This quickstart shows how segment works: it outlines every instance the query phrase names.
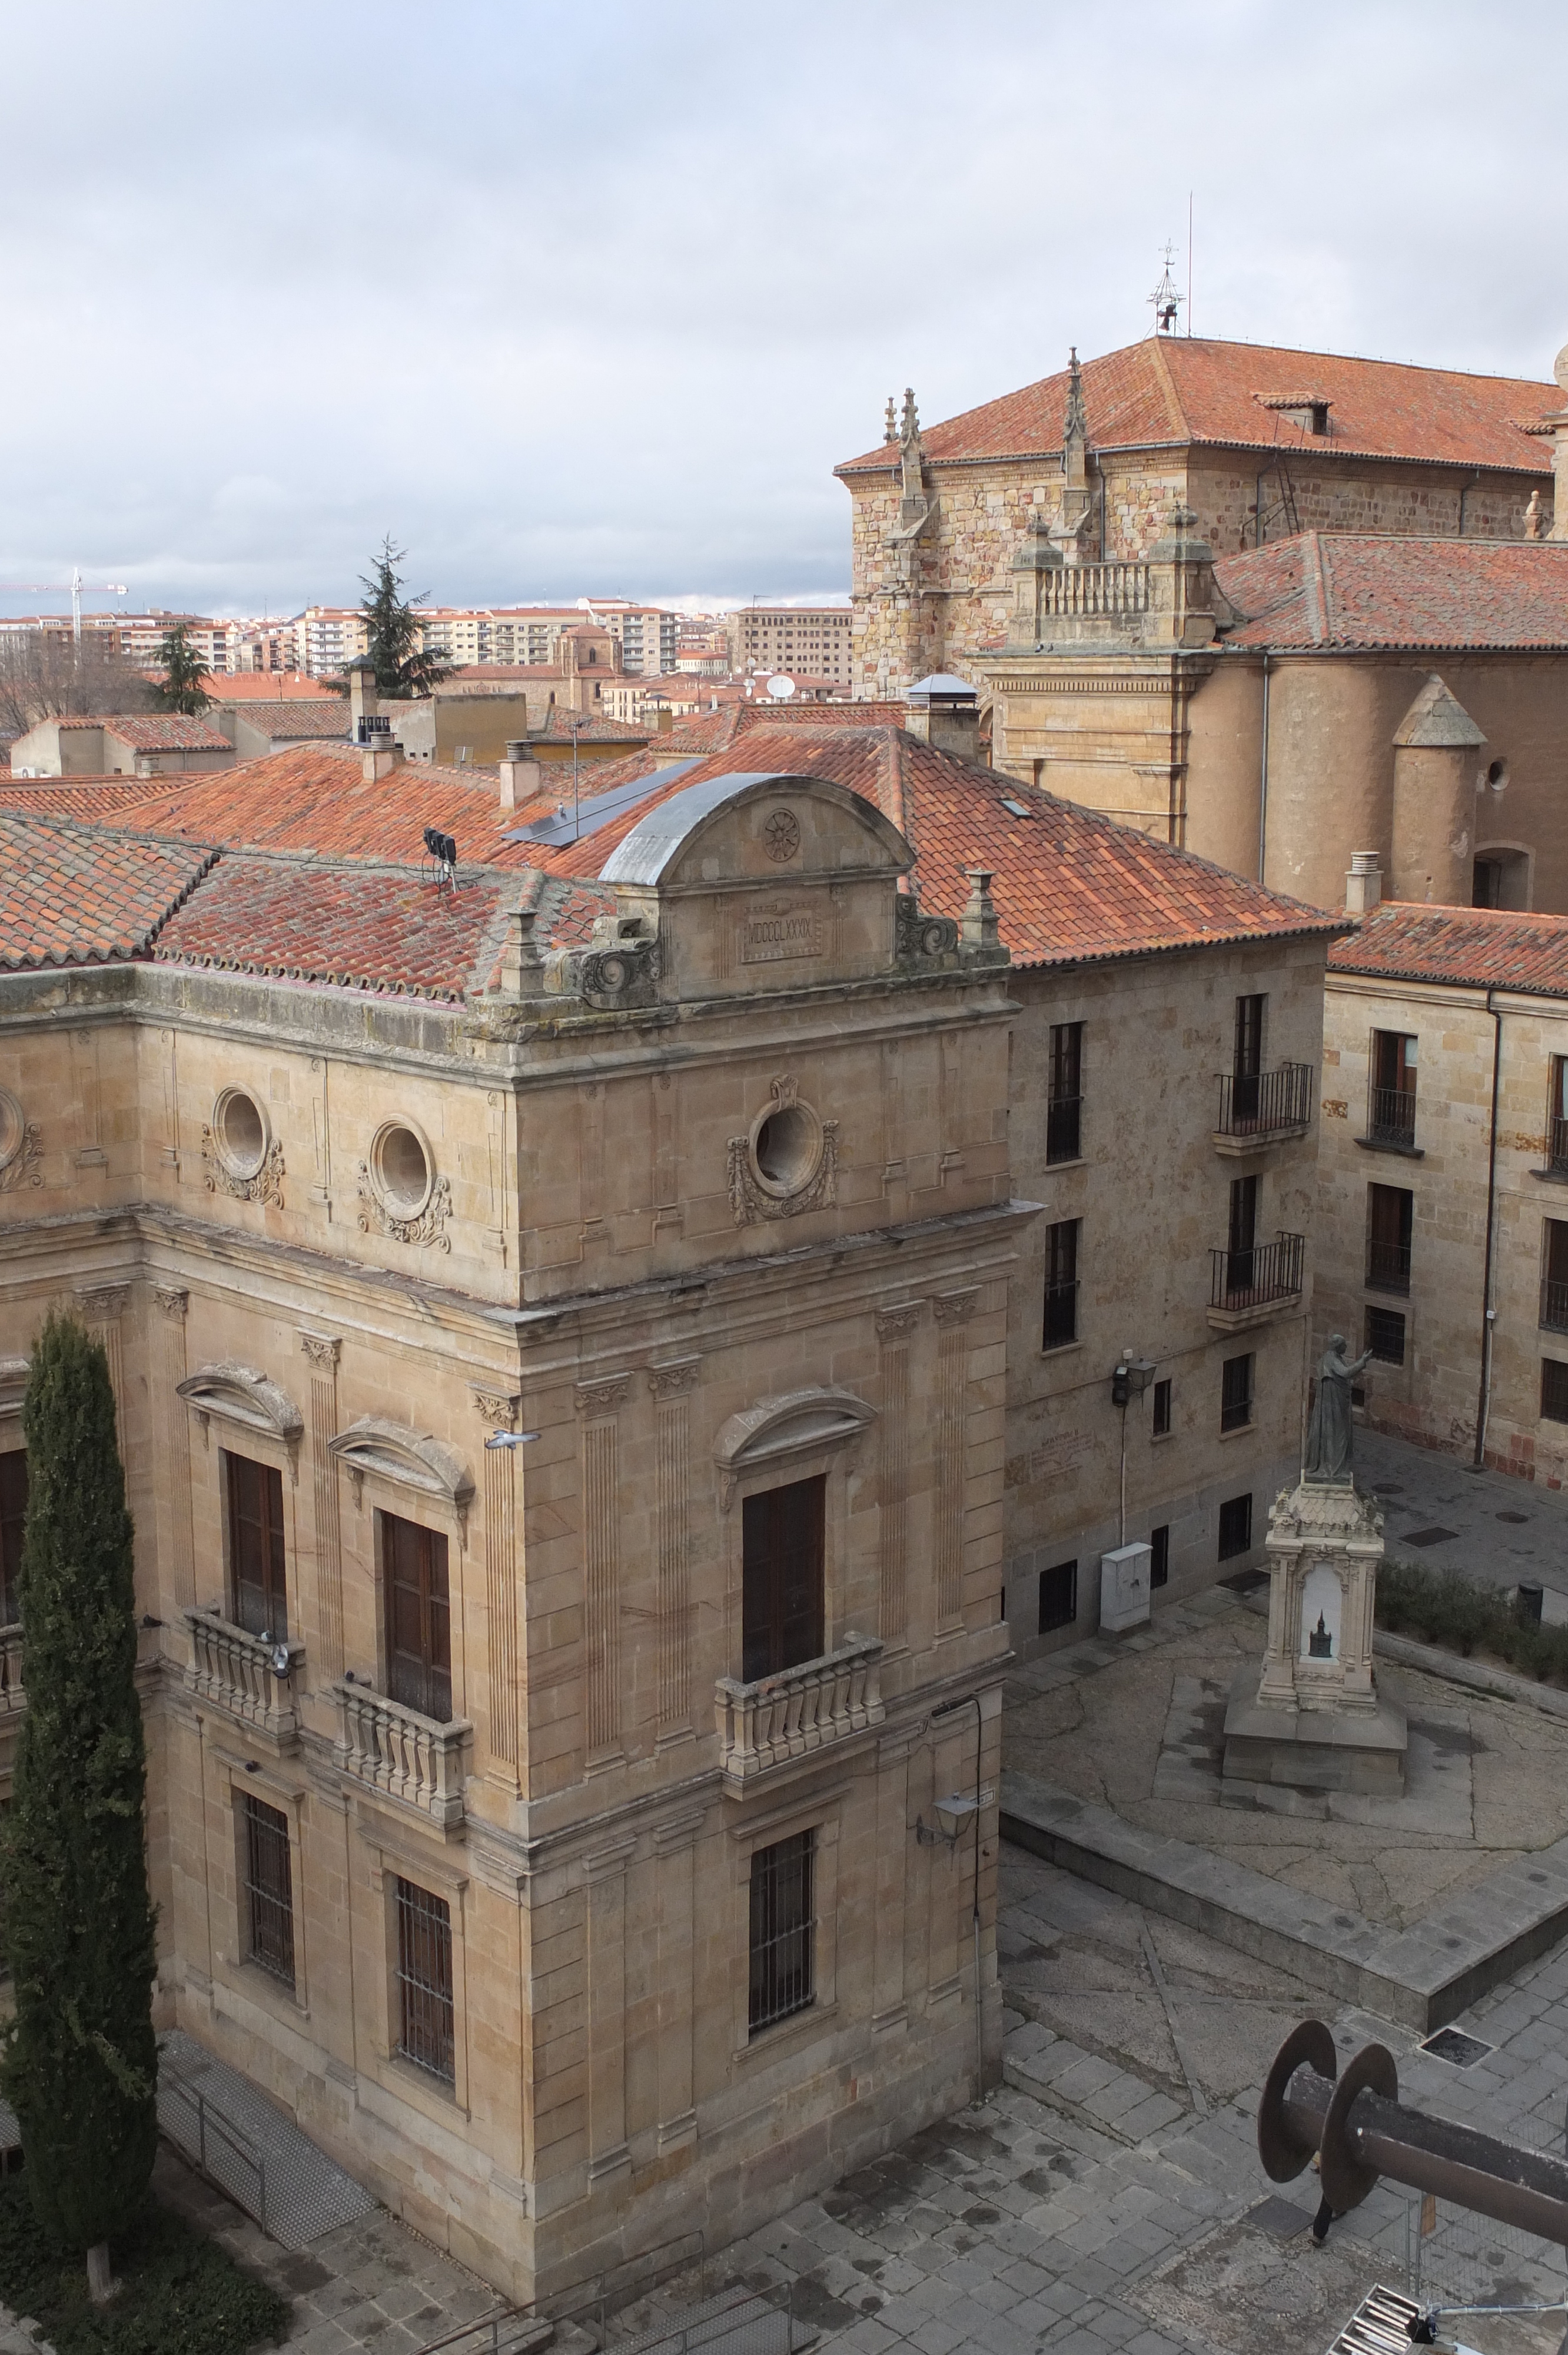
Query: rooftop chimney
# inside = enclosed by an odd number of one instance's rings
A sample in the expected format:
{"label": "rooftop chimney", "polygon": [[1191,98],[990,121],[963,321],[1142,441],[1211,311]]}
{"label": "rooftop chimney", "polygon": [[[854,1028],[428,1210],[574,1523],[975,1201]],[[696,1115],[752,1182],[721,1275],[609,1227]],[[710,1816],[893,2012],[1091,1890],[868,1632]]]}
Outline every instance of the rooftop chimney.
{"label": "rooftop chimney", "polygon": [[509,740],[506,744],[504,760],[499,764],[499,806],[502,814],[510,814],[537,797],[543,790],[541,763],[532,753],[527,740]]}
{"label": "rooftop chimney", "polygon": [[993,877],[991,871],[965,869],[964,873],[972,889],[961,920],[960,935],[964,948],[995,953],[999,947],[999,918],[990,889]]}
{"label": "rooftop chimney", "polygon": [[402,746],[392,740],[389,734],[367,741],[362,748],[362,772],[365,782],[374,783],[387,775],[403,762]]}
{"label": "rooftop chimney", "polygon": [[1383,886],[1378,853],[1375,849],[1352,852],[1352,866],[1346,878],[1345,909],[1348,915],[1364,915],[1381,904]]}
{"label": "rooftop chimney", "polygon": [[366,731],[362,724],[367,718],[378,716],[379,708],[376,687],[375,665],[367,655],[356,658],[346,666],[351,720],[350,739],[356,743],[364,742]]}

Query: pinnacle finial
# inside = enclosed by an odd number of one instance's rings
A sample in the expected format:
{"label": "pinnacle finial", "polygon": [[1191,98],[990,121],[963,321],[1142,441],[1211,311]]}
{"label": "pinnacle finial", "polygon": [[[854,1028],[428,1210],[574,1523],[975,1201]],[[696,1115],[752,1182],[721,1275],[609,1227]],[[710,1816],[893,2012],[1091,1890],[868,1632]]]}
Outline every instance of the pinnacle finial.
{"label": "pinnacle finial", "polygon": [[908,442],[916,438],[919,432],[919,423],[913,389],[906,387],[902,421],[901,439]]}
{"label": "pinnacle finial", "polygon": [[1083,397],[1081,370],[1075,346],[1071,346],[1070,352],[1069,382],[1064,424],[1064,440],[1067,442],[1086,441],[1086,417]]}
{"label": "pinnacle finial", "polygon": [[885,442],[890,444],[898,441],[898,429],[895,397],[889,394],[886,404],[885,428]]}

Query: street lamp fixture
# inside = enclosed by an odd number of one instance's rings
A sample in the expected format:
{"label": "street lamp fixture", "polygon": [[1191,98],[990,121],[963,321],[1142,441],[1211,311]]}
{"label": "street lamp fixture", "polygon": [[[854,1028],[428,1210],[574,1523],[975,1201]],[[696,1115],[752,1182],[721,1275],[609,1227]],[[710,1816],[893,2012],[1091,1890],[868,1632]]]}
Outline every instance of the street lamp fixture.
{"label": "street lamp fixture", "polygon": [[951,1848],[955,1847],[966,1826],[978,1814],[979,1803],[974,1795],[952,1794],[934,1801],[935,1827],[926,1827],[918,1815],[916,1828],[917,1843],[928,1845],[945,1844]]}
{"label": "street lamp fixture", "polygon": [[1122,1419],[1119,1475],[1118,1545],[1125,1547],[1127,1541],[1126,1509],[1127,1470],[1126,1428],[1128,1405],[1135,1398],[1140,1399],[1156,1369],[1155,1362],[1135,1356],[1130,1347],[1125,1347],[1112,1372],[1112,1403],[1120,1408]]}

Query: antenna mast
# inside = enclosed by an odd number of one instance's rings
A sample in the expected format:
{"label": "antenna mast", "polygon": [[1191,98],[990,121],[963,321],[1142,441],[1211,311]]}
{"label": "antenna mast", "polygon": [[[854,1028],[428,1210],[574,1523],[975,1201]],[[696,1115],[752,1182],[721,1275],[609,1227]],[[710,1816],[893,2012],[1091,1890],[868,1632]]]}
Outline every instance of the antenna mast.
{"label": "antenna mast", "polygon": [[1174,330],[1181,301],[1171,277],[1171,264],[1174,250],[1173,244],[1168,240],[1163,250],[1164,267],[1160,283],[1148,299],[1155,309],[1156,333],[1168,334]]}

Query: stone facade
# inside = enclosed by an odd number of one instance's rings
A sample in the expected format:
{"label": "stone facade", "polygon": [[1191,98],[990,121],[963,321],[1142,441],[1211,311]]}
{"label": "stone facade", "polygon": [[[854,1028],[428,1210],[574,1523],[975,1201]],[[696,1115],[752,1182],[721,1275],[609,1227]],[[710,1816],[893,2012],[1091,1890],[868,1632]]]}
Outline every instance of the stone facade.
{"label": "stone facade", "polygon": [[[993,1957],[1008,1295],[1033,1213],[1011,1199],[1005,956],[938,923],[912,942],[894,921],[904,841],[851,794],[799,778],[713,792],[678,827],[618,851],[614,938],[538,960],[524,913],[493,993],[455,1006],[159,963],[7,975],[0,986],[5,1254],[0,1447],[12,1447],[28,1340],[50,1305],[73,1302],[110,1350],[135,1520],[151,1763],[149,1841],[161,1923],[160,2012],[244,2070],[411,2222],[520,2300],[632,2283],[661,2250],[714,2248],[962,2101],[995,2072],[1000,2024]],[[784,1488],[819,1500],[824,1593],[812,1658],[747,1681],[748,1501]],[[235,1465],[273,1497],[283,1592],[264,1631],[238,1624]],[[450,1678],[418,1705],[394,1692],[408,1635],[405,1542],[432,1614],[445,1551]],[[787,1969],[767,1957],[753,1859],[808,1856],[805,1905]],[[259,1957],[252,1828],[264,1824],[287,1855],[291,1966]],[[934,1799],[980,1795],[962,1838],[934,1832]]]}

